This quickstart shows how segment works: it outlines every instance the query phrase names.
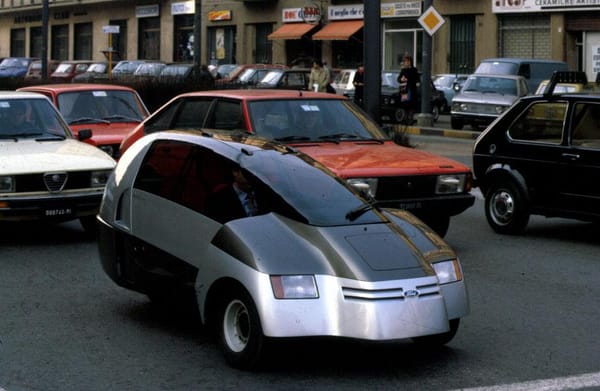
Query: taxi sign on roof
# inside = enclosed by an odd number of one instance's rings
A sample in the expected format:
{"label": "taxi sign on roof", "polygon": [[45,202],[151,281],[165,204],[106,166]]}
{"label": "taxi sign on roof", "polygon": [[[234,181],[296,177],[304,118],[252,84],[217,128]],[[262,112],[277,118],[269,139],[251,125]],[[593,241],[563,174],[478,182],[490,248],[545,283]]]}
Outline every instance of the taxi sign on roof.
{"label": "taxi sign on roof", "polygon": [[419,18],[418,20],[422,27],[427,31],[430,36],[434,34],[444,23],[445,21],[441,15],[437,11],[433,6],[430,6]]}

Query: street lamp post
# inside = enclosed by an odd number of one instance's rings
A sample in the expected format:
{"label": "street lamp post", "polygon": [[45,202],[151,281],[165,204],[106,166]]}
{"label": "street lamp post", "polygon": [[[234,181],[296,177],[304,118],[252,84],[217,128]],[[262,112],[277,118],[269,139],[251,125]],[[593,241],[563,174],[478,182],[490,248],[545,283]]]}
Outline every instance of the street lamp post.
{"label": "street lamp post", "polygon": [[[417,116],[417,124],[420,126],[433,126],[433,117],[431,113],[431,86],[430,79],[431,81],[432,49],[432,37],[425,31],[423,31],[422,56],[421,88],[421,112]],[[433,5],[433,0],[423,0],[423,11],[427,10]]]}
{"label": "street lamp post", "polygon": [[363,55],[365,72],[364,81],[365,86],[363,98],[364,100],[364,108],[378,124],[381,120],[380,112],[381,86],[381,38],[380,18],[381,0],[369,0],[364,2],[364,16]]}
{"label": "street lamp post", "polygon": [[41,54],[41,71],[42,79],[46,79],[48,72],[48,64],[47,60],[48,56],[48,24],[49,4],[49,0],[43,0],[42,7],[42,31]]}

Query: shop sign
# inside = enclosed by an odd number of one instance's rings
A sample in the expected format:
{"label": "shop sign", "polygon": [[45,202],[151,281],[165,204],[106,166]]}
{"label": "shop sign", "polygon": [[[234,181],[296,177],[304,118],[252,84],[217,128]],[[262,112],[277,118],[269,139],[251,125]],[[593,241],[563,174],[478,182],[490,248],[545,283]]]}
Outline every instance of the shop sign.
{"label": "shop sign", "polygon": [[321,10],[318,4],[314,3],[307,3],[302,9],[301,7],[300,16],[303,22],[311,24],[316,24],[320,22],[321,18]]}
{"label": "shop sign", "polygon": [[343,20],[360,19],[364,19],[364,4],[356,4],[354,5],[330,6],[328,8],[328,20]]}
{"label": "shop sign", "polygon": [[286,8],[282,10],[282,23],[297,22],[302,22],[303,20],[301,16],[302,12],[302,8]]}
{"label": "shop sign", "polygon": [[157,4],[153,5],[136,6],[135,13],[137,18],[156,17],[160,15],[159,10],[159,6],[160,5]]}
{"label": "shop sign", "polygon": [[380,14],[382,18],[409,17],[417,17],[421,15],[422,9],[422,1],[406,0],[401,0],[393,3],[381,3]]}
{"label": "shop sign", "polygon": [[208,14],[208,20],[211,21],[228,21],[232,20],[232,14],[231,10],[219,10],[217,11],[210,11]]}
{"label": "shop sign", "polygon": [[173,15],[194,14],[195,12],[195,1],[186,1],[184,2],[178,2],[172,3],[171,8],[171,14]]}
{"label": "shop sign", "polygon": [[597,75],[600,71],[600,46],[592,46],[592,73]]}
{"label": "shop sign", "polygon": [[102,27],[102,29],[103,33],[108,34],[119,34],[120,30],[120,26],[118,25],[106,25]]}
{"label": "shop sign", "polygon": [[492,13],[513,13],[544,12],[585,11],[600,10],[600,0],[492,0]]}

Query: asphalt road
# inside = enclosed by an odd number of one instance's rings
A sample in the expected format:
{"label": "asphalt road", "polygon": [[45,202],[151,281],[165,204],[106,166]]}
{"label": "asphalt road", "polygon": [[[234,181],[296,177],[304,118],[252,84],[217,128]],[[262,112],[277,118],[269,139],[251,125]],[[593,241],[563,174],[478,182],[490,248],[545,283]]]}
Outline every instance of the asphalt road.
{"label": "asphalt road", "polygon": [[[472,313],[463,319],[457,335],[446,348],[433,351],[421,350],[408,341],[389,344],[369,344],[346,341],[290,341],[281,344],[265,368],[257,373],[232,370],[225,364],[214,338],[190,315],[173,309],[155,308],[146,297],[117,287],[104,274],[100,266],[95,242],[85,236],[77,223],[55,225],[37,224],[0,224],[0,387],[7,391],[206,390],[262,389],[285,390],[323,389],[340,390],[450,390],[475,388],[479,390],[531,390],[600,389],[600,344],[598,340],[600,283],[599,227],[591,224],[559,219],[533,218],[526,235],[517,237],[497,235],[486,225],[481,198],[473,207],[453,219],[446,240],[460,255],[469,291]],[[468,140],[414,135],[411,139],[417,147],[468,161],[472,142]]]}

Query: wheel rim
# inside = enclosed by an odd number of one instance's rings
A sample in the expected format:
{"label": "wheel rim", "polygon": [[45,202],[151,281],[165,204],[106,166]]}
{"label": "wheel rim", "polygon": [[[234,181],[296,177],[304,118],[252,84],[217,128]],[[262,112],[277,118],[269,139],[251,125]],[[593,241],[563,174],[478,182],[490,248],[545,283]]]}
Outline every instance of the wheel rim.
{"label": "wheel rim", "polygon": [[490,201],[489,208],[491,213],[490,214],[494,222],[499,225],[503,226],[509,224],[512,220],[514,216],[515,210],[515,205],[513,196],[508,192],[504,190],[501,190],[494,193]]}
{"label": "wheel rim", "polygon": [[228,347],[235,352],[241,352],[247,346],[250,336],[250,318],[248,310],[244,303],[239,300],[234,300],[227,305],[224,313],[223,324],[223,334]]}
{"label": "wheel rim", "polygon": [[395,112],[395,118],[397,122],[401,122],[405,120],[406,115],[406,111],[404,109],[400,108],[397,108]]}

